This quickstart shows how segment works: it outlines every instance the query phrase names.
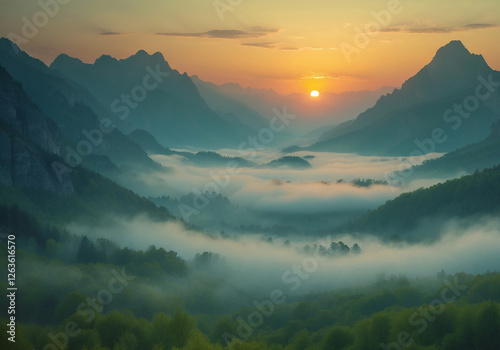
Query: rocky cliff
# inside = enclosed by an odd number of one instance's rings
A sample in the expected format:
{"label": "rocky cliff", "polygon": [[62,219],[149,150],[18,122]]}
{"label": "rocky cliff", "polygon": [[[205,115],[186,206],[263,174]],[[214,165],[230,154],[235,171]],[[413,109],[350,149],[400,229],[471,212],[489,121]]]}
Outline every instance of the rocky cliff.
{"label": "rocky cliff", "polygon": [[59,194],[72,194],[74,190],[71,179],[67,176],[57,177],[51,166],[52,161],[60,154],[61,142],[61,136],[55,123],[43,114],[37,106],[28,98],[20,85],[14,81],[4,68],[0,66],[0,182],[5,184],[28,188],[50,191]]}

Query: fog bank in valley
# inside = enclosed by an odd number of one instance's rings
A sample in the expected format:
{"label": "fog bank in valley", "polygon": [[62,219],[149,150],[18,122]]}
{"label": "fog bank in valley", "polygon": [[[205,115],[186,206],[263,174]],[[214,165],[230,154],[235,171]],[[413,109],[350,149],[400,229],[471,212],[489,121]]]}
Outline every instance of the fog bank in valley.
{"label": "fog bank in valley", "polygon": [[[350,235],[326,236],[320,239],[309,239],[302,237],[274,238],[272,243],[267,241],[268,237],[261,235],[241,235],[222,238],[216,234],[211,235],[186,229],[180,222],[169,222],[165,223],[153,222],[144,217],[131,218],[117,218],[115,227],[90,228],[73,224],[68,227],[70,232],[87,235],[92,238],[105,237],[116,241],[122,246],[138,249],[146,249],[151,244],[178,252],[183,259],[192,260],[197,253],[209,252],[218,253],[226,262],[214,267],[213,272],[223,277],[229,285],[258,293],[267,293],[270,288],[287,288],[296,293],[305,294],[313,291],[328,290],[368,283],[381,274],[396,275],[404,274],[409,277],[421,277],[432,276],[443,269],[448,273],[464,272],[477,273],[500,269],[498,254],[500,247],[500,218],[484,218],[475,222],[451,221],[443,225],[440,239],[432,244],[386,244],[371,235],[354,237]],[[314,245],[322,245],[327,249],[332,241],[341,241],[351,247],[355,243],[361,245],[362,254],[333,255],[314,249]],[[303,249],[307,244],[311,249],[307,252]]]}

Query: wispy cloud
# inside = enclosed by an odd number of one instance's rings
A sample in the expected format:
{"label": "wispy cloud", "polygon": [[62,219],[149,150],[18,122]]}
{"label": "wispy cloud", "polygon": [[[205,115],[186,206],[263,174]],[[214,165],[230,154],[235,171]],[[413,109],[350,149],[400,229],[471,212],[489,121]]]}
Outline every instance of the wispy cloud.
{"label": "wispy cloud", "polygon": [[173,32],[169,32],[157,33],[156,35],[168,36],[177,37],[197,37],[204,38],[227,39],[254,38],[262,37],[267,35],[278,31],[278,29],[256,26],[258,27],[251,27],[249,31],[235,30],[231,29],[227,30],[212,30],[204,32],[186,33]]}
{"label": "wispy cloud", "polygon": [[482,29],[484,29],[498,27],[498,25],[494,24],[476,23],[471,23],[473,24],[468,24],[461,27],[465,29],[465,30]]}
{"label": "wispy cloud", "polygon": [[500,26],[496,24],[482,23],[472,23],[463,25],[453,26],[445,26],[425,25],[413,23],[406,23],[404,24],[398,24],[384,28],[380,31],[385,32],[417,33],[421,34],[430,33],[447,33],[467,31],[473,30],[494,28]]}
{"label": "wispy cloud", "polygon": [[255,26],[251,27],[251,29],[253,32],[268,33],[274,33],[279,31],[279,29],[267,27],[261,26]]}
{"label": "wispy cloud", "polygon": [[276,43],[274,42],[264,42],[260,43],[256,42],[257,43],[244,43],[241,45],[248,46],[249,46],[261,48],[273,49],[276,47]]}
{"label": "wispy cloud", "polygon": [[291,51],[304,51],[308,50],[313,51],[334,50],[336,50],[339,48],[333,47],[319,47],[307,46],[305,47],[286,47],[280,48],[280,50]]}
{"label": "wispy cloud", "polygon": [[99,35],[106,36],[116,36],[133,34],[136,32],[123,32],[115,31],[104,29],[98,29],[98,31]]}
{"label": "wispy cloud", "polygon": [[355,76],[343,75],[335,74],[323,73],[319,73],[315,72],[317,73],[312,73],[305,75],[304,75],[299,78],[303,80],[312,79],[316,79],[320,80],[324,79],[339,80],[365,80]]}

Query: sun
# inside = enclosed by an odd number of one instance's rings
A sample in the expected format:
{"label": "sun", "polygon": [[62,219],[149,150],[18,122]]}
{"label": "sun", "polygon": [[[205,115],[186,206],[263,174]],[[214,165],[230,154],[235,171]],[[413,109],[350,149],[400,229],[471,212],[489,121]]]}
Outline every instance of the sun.
{"label": "sun", "polygon": [[319,92],[316,90],[312,90],[314,91],[311,91],[310,95],[312,96],[310,97],[319,97]]}

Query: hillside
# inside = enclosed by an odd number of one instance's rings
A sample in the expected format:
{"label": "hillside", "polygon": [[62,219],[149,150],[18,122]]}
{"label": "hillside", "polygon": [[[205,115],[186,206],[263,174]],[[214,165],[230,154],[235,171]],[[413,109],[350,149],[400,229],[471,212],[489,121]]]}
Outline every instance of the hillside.
{"label": "hillside", "polygon": [[403,194],[374,210],[369,212],[362,218],[342,228],[354,232],[372,233],[384,238],[396,235],[416,241],[432,238],[435,227],[433,222],[445,222],[450,219],[459,218],[468,218],[483,215],[500,215],[500,165],[496,167],[448,181],[425,189],[420,189],[413,192]]}
{"label": "hillside", "polygon": [[448,153],[439,158],[425,161],[422,165],[413,167],[412,175],[410,179],[419,178],[437,178],[454,177],[465,174],[470,174],[477,170],[482,170],[500,164],[500,123],[497,122],[492,128],[490,135],[480,142],[472,144]]}

